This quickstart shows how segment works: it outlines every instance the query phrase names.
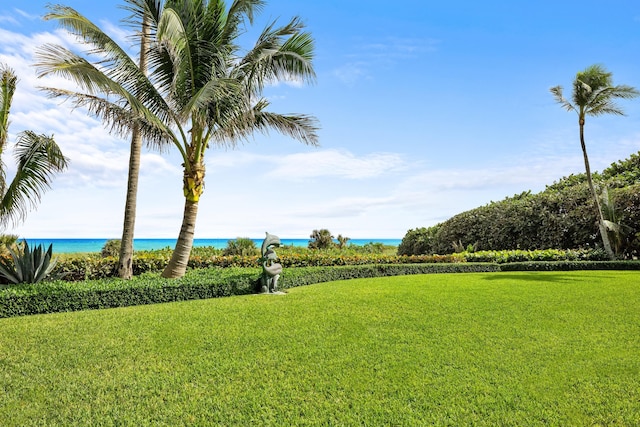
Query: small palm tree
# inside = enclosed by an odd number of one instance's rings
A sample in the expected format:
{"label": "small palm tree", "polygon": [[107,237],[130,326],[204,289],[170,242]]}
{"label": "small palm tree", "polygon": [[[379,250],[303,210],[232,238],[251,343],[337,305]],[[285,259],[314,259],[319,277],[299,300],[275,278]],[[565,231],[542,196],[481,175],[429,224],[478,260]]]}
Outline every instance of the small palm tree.
{"label": "small palm tree", "polygon": [[[0,159],[0,228],[5,228],[10,225],[15,225],[24,220],[30,209],[36,208],[44,192],[50,188],[50,183],[55,173],[63,171],[67,166],[67,160],[64,156],[52,137],[44,135],[38,135],[31,131],[22,131],[18,136],[14,150],[17,163],[17,171],[11,182],[7,182],[4,164]],[[4,151],[8,141],[9,114],[18,79],[14,71],[5,65],[0,63],[0,157]]]}
{"label": "small palm tree", "polygon": [[273,129],[307,144],[317,145],[316,118],[304,115],[283,115],[268,111],[269,102],[262,96],[264,87],[279,80],[312,81],[315,76],[312,65],[313,41],[297,16],[284,26],[268,25],[259,36],[255,44],[246,51],[241,51],[238,40],[247,22],[251,25],[254,16],[264,5],[264,0],[234,0],[229,7],[221,0],[127,0],[127,7],[132,13],[132,21],[149,23],[150,44],[148,52],[149,72],[147,76],[121,47],[93,23],[71,8],[62,6],[50,6],[51,12],[44,17],[56,21],[70,32],[80,37],[91,48],[86,57],[95,52],[101,55],[94,63],[62,46],[46,45],[38,52],[40,75],[58,74],[76,82],[82,88],[78,91],[48,88],[51,95],[70,99],[99,117],[116,132],[128,135],[136,125],[146,141],[161,146],[174,146],[182,156],[184,205],[183,221],[173,254],[163,273],[163,277],[180,277],[185,273],[193,242],[199,200],[204,190],[205,167],[204,156],[211,144],[233,146],[239,141],[248,139],[256,131],[264,132]]}
{"label": "small palm tree", "polygon": [[600,65],[593,65],[576,74],[573,86],[572,98],[573,103],[564,98],[562,86],[557,86],[550,89],[557,102],[568,111],[575,111],[578,116],[580,140],[588,183],[596,208],[600,234],[602,238],[605,251],[611,259],[615,258],[607,231],[607,223],[603,215],[599,196],[594,186],[591,174],[584,136],[585,116],[597,116],[607,114],[624,115],[623,111],[617,106],[614,100],[619,98],[624,99],[630,99],[636,97],[640,94],[635,88],[625,85],[612,86],[612,73],[608,72]]}
{"label": "small palm tree", "polygon": [[321,229],[319,230],[313,230],[309,238],[314,239],[308,243],[308,249],[328,249],[336,245],[333,241],[334,237],[328,229]]}

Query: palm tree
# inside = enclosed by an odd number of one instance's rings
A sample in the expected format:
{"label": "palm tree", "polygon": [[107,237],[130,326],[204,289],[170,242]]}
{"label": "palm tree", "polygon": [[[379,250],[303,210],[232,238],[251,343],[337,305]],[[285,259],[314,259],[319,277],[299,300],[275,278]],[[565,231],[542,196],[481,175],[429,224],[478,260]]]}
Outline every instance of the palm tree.
{"label": "palm tree", "polygon": [[[132,131],[128,176],[128,181],[124,215],[122,238],[120,242],[118,273],[120,278],[125,279],[130,279],[133,275],[133,243],[136,215],[138,182],[140,167],[140,160],[142,145],[142,135],[138,125],[134,124]],[[149,33],[148,14],[143,17],[140,39],[139,67],[145,74],[147,67],[147,50],[149,46]]]}
{"label": "palm tree", "polygon": [[[0,161],[0,228],[4,229],[10,224],[15,225],[24,220],[30,209],[35,209],[45,191],[50,188],[50,183],[55,173],[63,171],[67,166],[67,160],[52,137],[37,134],[31,131],[24,131],[19,134],[15,143],[15,157],[18,164],[16,174],[9,184],[7,183],[4,163]],[[10,110],[18,79],[15,72],[4,64],[0,64],[0,157],[7,145]]]}
{"label": "palm tree", "polygon": [[308,245],[309,249],[327,249],[336,245],[333,241],[334,237],[328,229],[321,229],[319,230],[313,230],[310,236],[310,238],[314,240],[309,241]]}
{"label": "palm tree", "polygon": [[272,128],[312,146],[317,144],[316,118],[305,115],[283,115],[267,111],[269,103],[262,95],[265,85],[286,79],[309,82],[315,77],[312,65],[313,41],[299,18],[295,17],[286,25],[277,28],[275,21],[264,29],[253,47],[243,53],[237,43],[246,22],[252,25],[254,15],[264,7],[264,0],[234,0],[228,8],[223,0],[127,0],[128,7],[140,24],[148,18],[150,40],[148,77],[131,59],[124,50],[93,23],[71,8],[63,6],[51,6],[45,19],[54,20],[89,46],[91,51],[101,54],[92,64],[88,59],[60,46],[46,45],[38,51],[40,75],[56,74],[75,81],[80,87],[80,92],[47,87],[51,96],[71,99],[75,105],[85,107],[109,125],[112,131],[127,135],[135,125],[148,143],[164,146],[173,145],[182,157],[185,205],[181,229],[170,261],[163,273],[164,278],[184,276],[192,246],[199,200],[204,190],[205,166],[204,155],[210,144],[233,146],[258,131],[265,133]]}
{"label": "palm tree", "polygon": [[594,200],[600,233],[605,251],[611,260],[615,258],[607,231],[606,221],[603,215],[599,197],[594,185],[591,174],[584,136],[585,116],[597,116],[607,114],[624,115],[623,111],[614,102],[616,98],[627,99],[637,97],[640,93],[635,88],[625,85],[612,86],[612,73],[608,72],[601,65],[593,65],[578,73],[573,83],[572,103],[563,97],[563,89],[560,85],[549,89],[557,102],[568,111],[575,111],[578,116],[580,141],[582,150],[588,184]]}

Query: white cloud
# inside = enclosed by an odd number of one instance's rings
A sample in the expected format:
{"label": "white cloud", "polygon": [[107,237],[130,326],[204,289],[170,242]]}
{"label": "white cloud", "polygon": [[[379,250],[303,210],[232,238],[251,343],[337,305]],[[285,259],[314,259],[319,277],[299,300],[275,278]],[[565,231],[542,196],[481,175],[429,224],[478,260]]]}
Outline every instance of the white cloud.
{"label": "white cloud", "polygon": [[334,69],[332,74],[346,85],[351,86],[362,80],[372,80],[376,69],[382,66],[389,67],[399,62],[411,60],[421,55],[436,52],[439,40],[427,38],[423,39],[417,38],[386,37],[378,40],[360,42],[356,42],[353,52],[347,56],[348,62]]}
{"label": "white cloud", "polygon": [[29,13],[17,8],[15,8],[14,11],[24,18],[33,21],[37,20],[41,18],[39,15],[29,14]]}
{"label": "white cloud", "polygon": [[216,153],[208,159],[207,164],[208,168],[237,168],[243,166],[253,165],[269,178],[274,178],[294,180],[328,177],[359,180],[372,178],[400,171],[407,167],[401,155],[394,153],[374,153],[358,156],[346,150],[316,150],[314,151],[281,155],[260,155],[239,151],[230,151],[222,153]]}
{"label": "white cloud", "polygon": [[440,42],[439,40],[427,38],[426,39],[393,37],[386,38],[372,42],[364,42],[359,46],[360,52],[358,55],[374,59],[391,59],[395,60],[408,59],[417,56],[421,54],[435,52]]}
{"label": "white cloud", "polygon": [[16,19],[10,16],[0,16],[0,23],[7,23],[11,24],[18,25],[19,23]]}
{"label": "white cloud", "polygon": [[401,156],[395,153],[374,153],[359,157],[346,150],[324,150],[324,151],[297,153],[275,158],[276,167],[267,174],[271,177],[292,177],[301,178],[334,177],[349,179],[364,179],[371,178],[400,170],[405,167],[405,163]]}
{"label": "white cloud", "polygon": [[367,64],[363,62],[350,62],[333,70],[333,75],[346,85],[351,86],[362,80],[370,80],[371,76],[367,70]]}

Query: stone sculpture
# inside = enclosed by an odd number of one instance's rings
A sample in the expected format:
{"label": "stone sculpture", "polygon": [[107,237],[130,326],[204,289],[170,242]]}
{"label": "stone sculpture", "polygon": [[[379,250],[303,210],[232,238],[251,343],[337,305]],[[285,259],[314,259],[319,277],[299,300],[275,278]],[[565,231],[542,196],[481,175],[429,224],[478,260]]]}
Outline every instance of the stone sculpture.
{"label": "stone sculpture", "polygon": [[260,279],[262,293],[274,293],[278,290],[277,285],[279,277],[282,272],[283,268],[281,264],[277,262],[278,259],[276,254],[272,247],[279,247],[281,243],[279,237],[266,232],[266,237],[262,244],[261,251],[261,260],[263,272]]}

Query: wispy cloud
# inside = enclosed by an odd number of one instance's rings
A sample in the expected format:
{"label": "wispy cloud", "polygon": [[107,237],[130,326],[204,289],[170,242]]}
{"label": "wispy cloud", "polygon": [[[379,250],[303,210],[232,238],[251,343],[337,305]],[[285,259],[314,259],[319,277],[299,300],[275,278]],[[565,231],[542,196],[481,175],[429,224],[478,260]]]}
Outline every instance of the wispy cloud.
{"label": "wispy cloud", "polygon": [[6,15],[0,15],[0,23],[7,23],[15,25],[17,25],[20,23],[14,17]]}
{"label": "wispy cloud", "polygon": [[440,41],[435,39],[427,38],[406,38],[392,36],[371,41],[356,41],[351,52],[346,55],[347,62],[333,70],[333,75],[346,84],[351,86],[359,81],[373,79],[374,69],[381,66],[389,67],[395,64],[437,51]]}
{"label": "wispy cloud", "polygon": [[407,163],[399,153],[371,153],[358,156],[347,150],[318,150],[281,156],[249,154],[236,151],[224,153],[219,153],[208,160],[207,165],[213,168],[230,168],[247,167],[253,165],[260,165],[267,178],[275,178],[291,180],[299,180],[326,177],[355,180],[367,179],[401,171],[407,168]]}
{"label": "wispy cloud", "polygon": [[351,62],[333,70],[332,74],[345,84],[349,86],[353,86],[356,83],[363,80],[371,79],[371,75],[369,74],[368,69],[369,64],[365,62],[359,61],[361,62]]}
{"label": "wispy cloud", "polygon": [[32,14],[29,14],[29,13],[17,8],[15,8],[14,11],[22,17],[27,19],[33,21],[41,19],[41,16]]}
{"label": "wispy cloud", "polygon": [[424,54],[431,53],[437,51],[440,41],[435,39],[425,38],[427,39],[394,37],[387,37],[387,38],[372,42],[365,42],[356,47],[359,49],[357,55],[365,58],[394,60],[409,59]]}
{"label": "wispy cloud", "polygon": [[373,153],[362,156],[357,156],[347,150],[325,150],[323,151],[293,154],[275,159],[276,167],[268,175],[272,177],[294,176],[298,178],[336,177],[348,179],[367,179],[400,170],[404,167],[405,163],[401,156],[395,153]]}

